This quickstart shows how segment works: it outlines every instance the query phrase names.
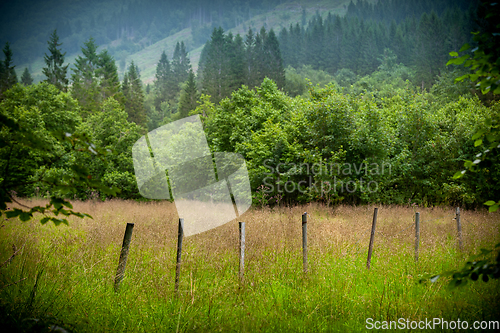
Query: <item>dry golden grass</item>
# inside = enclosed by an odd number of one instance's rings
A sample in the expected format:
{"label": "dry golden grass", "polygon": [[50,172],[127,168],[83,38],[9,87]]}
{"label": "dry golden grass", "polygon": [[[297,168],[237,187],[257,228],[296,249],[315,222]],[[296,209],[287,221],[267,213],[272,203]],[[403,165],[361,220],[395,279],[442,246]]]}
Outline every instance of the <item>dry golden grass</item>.
{"label": "dry golden grass", "polygon": [[[320,204],[313,203],[304,206],[267,208],[252,208],[237,220],[246,222],[246,237],[247,261],[262,256],[263,251],[300,251],[302,244],[301,216],[303,212],[308,212],[308,245],[312,251],[323,252],[334,252],[344,256],[349,247],[357,243],[366,248],[369,240],[374,206],[360,206],[356,207],[341,205],[333,208]],[[74,210],[91,214],[93,219],[70,218],[70,227],[60,226],[78,234],[83,233],[99,247],[120,246],[126,223],[134,223],[133,246],[143,249],[149,248],[158,254],[163,249],[174,249],[177,241],[177,224],[178,218],[175,205],[169,202],[139,202],[118,200],[103,201],[73,202]],[[400,246],[411,247],[414,242],[415,230],[413,224],[416,211],[420,212],[420,250],[426,252],[449,242],[456,242],[457,232],[454,208],[448,207],[421,208],[394,206],[379,206],[375,242],[375,248],[394,248],[395,252]],[[483,243],[497,241],[500,229],[500,218],[498,213],[489,214],[485,209],[480,211],[462,211],[461,216],[463,240],[465,252],[471,252]],[[184,239],[186,248],[195,247],[197,256],[212,256],[228,251],[237,251],[238,243],[238,225],[236,220],[219,227]],[[30,206],[46,204],[43,200],[26,200],[22,203]],[[36,220],[31,222],[34,229],[43,228]]]}
{"label": "dry golden grass", "polygon": [[[73,202],[74,210],[91,214],[93,219],[70,218],[69,226],[40,225],[38,217],[25,223],[13,218],[0,224],[0,262],[8,258],[12,243],[19,247],[26,243],[24,253],[9,266],[12,280],[29,276],[15,298],[28,301],[38,272],[45,271],[38,298],[41,305],[58,299],[53,308],[64,313],[66,321],[77,326],[79,331],[113,331],[117,323],[136,325],[143,323],[160,331],[178,326],[181,311],[187,330],[211,331],[215,329],[251,331],[329,331],[333,326],[343,331],[350,325],[362,331],[364,318],[373,317],[383,320],[432,318],[438,316],[454,320],[457,316],[475,319],[484,316],[494,316],[498,307],[498,280],[486,284],[481,282],[453,293],[444,290],[444,283],[422,285],[417,282],[425,274],[460,269],[469,255],[499,242],[500,220],[498,213],[490,214],[485,211],[462,211],[464,252],[457,251],[457,233],[454,207],[425,208],[390,206],[379,206],[374,249],[370,271],[366,269],[366,257],[374,206],[337,206],[333,208],[318,204],[292,207],[252,208],[238,219],[246,224],[245,277],[242,285],[238,278],[238,220],[202,233],[184,238],[179,295],[174,294],[175,253],[177,240],[178,218],[174,204],[167,202],[142,202],[111,200],[104,202]],[[135,223],[122,292],[115,294],[112,287],[126,223]],[[301,215],[308,212],[308,274],[302,274],[302,234]],[[415,230],[413,224],[416,210],[421,214],[419,263],[414,263]],[[28,206],[46,204],[41,200],[22,200]]]}

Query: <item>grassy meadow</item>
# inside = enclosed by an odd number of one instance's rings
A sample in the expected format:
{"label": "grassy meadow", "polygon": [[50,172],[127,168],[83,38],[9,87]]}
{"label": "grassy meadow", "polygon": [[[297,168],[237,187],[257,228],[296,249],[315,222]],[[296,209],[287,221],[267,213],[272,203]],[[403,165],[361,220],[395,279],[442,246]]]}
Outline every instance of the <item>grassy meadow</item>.
{"label": "grassy meadow", "polygon": [[[445,279],[422,284],[418,282],[422,276],[463,267],[465,259],[483,247],[490,248],[500,241],[500,219],[498,213],[489,214],[485,211],[462,211],[464,251],[458,251],[453,207],[429,208],[379,206],[371,270],[365,267],[374,206],[338,206],[331,208],[318,204],[288,208],[253,208],[240,218],[246,225],[245,277],[242,283],[238,276],[238,222],[234,221],[204,233],[184,238],[179,294],[174,293],[174,284],[178,218],[174,205],[168,202],[139,203],[132,201],[111,200],[104,202],[73,202],[74,210],[91,214],[94,219],[71,219],[69,226],[41,225],[38,221],[0,220],[0,325],[3,331],[43,332],[60,327],[69,332],[366,332],[366,320],[397,321],[402,317],[411,321],[439,318],[449,321],[466,320],[470,327],[475,320],[500,320],[500,281],[470,283],[461,288],[449,290]],[[135,223],[125,275],[119,294],[114,292],[113,285],[126,222]],[[301,215],[308,211],[308,273],[302,272]],[[416,210],[421,213],[419,262],[414,261],[415,230],[412,225]],[[22,202],[28,205],[42,204],[42,200]],[[13,253],[13,245],[18,254],[6,263]],[[449,331],[437,327],[434,331]]]}

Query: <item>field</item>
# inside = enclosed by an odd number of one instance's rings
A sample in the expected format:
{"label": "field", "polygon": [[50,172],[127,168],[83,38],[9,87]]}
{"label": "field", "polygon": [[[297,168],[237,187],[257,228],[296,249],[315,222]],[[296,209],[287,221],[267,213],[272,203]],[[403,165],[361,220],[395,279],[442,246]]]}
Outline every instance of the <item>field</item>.
{"label": "field", "polygon": [[[179,293],[174,293],[174,283],[178,217],[174,205],[168,202],[152,203],[113,200],[105,202],[73,202],[75,210],[91,214],[93,219],[71,219],[69,226],[42,225],[36,221],[1,220],[0,226],[0,285],[0,325],[10,331],[22,330],[40,332],[56,326],[75,332],[349,332],[367,331],[367,318],[379,321],[423,321],[438,318],[448,321],[467,321],[470,329],[474,321],[500,320],[500,290],[498,281],[468,283],[463,288],[448,289],[446,279],[420,284],[419,279],[427,274],[461,268],[468,257],[483,247],[491,248],[500,241],[500,219],[498,213],[489,214],[485,211],[462,211],[464,251],[458,251],[454,208],[379,207],[371,269],[365,268],[374,206],[337,206],[333,208],[317,204],[288,208],[253,208],[240,218],[246,222],[245,276],[242,283],[238,276],[238,222],[234,221],[204,233],[184,238]],[[135,223],[125,276],[118,294],[114,292],[113,285],[126,222]],[[301,213],[309,213],[308,228],[308,273],[302,271],[302,245]],[[412,225],[416,211],[421,213],[419,262],[414,261],[415,230]],[[3,263],[13,254],[13,244],[19,252],[9,263]],[[23,201],[29,205],[44,203],[40,201]],[[434,331],[449,331],[438,325]],[[404,329],[400,331],[422,331],[418,329]]]}

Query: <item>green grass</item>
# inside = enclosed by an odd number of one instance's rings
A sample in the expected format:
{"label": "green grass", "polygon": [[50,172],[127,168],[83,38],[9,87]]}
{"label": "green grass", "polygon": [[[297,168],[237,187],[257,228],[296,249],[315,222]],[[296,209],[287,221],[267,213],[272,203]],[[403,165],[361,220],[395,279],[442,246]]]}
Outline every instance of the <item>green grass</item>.
{"label": "green grass", "polygon": [[[480,247],[490,246],[498,241],[500,225],[498,214],[462,211],[465,249],[463,253],[457,251],[452,209],[422,209],[420,261],[415,264],[413,229],[397,233],[412,224],[412,208],[396,207],[380,207],[371,270],[366,269],[366,258],[372,207],[339,207],[334,210],[321,206],[252,210],[241,218],[247,222],[246,269],[243,284],[238,277],[238,227],[235,221],[213,230],[184,239],[179,294],[174,293],[176,230],[177,216],[171,204],[112,201],[104,203],[75,203],[75,209],[91,213],[95,219],[72,220],[70,226],[41,225],[37,222],[2,221],[0,231],[0,265],[12,255],[12,244],[22,249],[12,261],[0,268],[0,325],[10,331],[47,331],[53,324],[77,332],[141,332],[145,331],[176,332],[353,332],[366,331],[366,319],[396,321],[400,318],[415,320],[438,318],[451,321],[499,320],[499,281],[470,283],[462,288],[449,290],[445,281],[422,284],[417,283],[421,275],[460,268],[466,258]],[[113,292],[113,283],[126,222],[134,222],[135,226],[125,276],[119,293]],[[309,271],[303,274],[300,214],[306,210],[311,214],[308,223]],[[425,223],[435,217],[437,221]]]}

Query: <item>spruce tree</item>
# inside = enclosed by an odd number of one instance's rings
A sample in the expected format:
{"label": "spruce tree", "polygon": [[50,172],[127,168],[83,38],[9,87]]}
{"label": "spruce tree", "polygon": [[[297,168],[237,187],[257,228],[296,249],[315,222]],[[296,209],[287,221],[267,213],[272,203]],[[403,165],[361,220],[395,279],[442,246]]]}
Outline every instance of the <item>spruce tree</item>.
{"label": "spruce tree", "polygon": [[33,79],[27,67],[26,67],[21,77],[21,83],[25,86],[31,85],[33,83]]}
{"label": "spruce tree", "polygon": [[48,44],[48,48],[50,55],[45,54],[44,58],[46,66],[42,70],[43,74],[48,78],[45,81],[54,85],[62,91],[66,91],[68,84],[67,74],[67,70],[69,65],[63,66],[65,53],[62,53],[59,47],[63,44],[59,42],[59,37],[57,34],[57,30],[54,30],[49,39]]}
{"label": "spruce tree", "polygon": [[246,75],[245,52],[243,40],[241,36],[237,34],[233,41],[232,35],[228,35],[227,40],[227,45],[228,49],[227,53],[230,73],[229,71],[227,80],[229,80],[228,85],[229,92],[239,89],[245,82]]}
{"label": "spruce tree", "polygon": [[13,54],[8,42],[6,42],[3,52],[5,57],[4,61],[0,63],[0,100],[3,96],[3,93],[9,89],[17,83],[17,76],[15,70],[15,65],[12,64],[12,58]]}
{"label": "spruce tree", "polygon": [[73,97],[78,100],[84,113],[92,113],[98,111],[105,100],[110,97],[114,97],[117,101],[123,105],[124,101],[122,94],[120,92],[120,84],[117,69],[114,58],[105,50],[97,54],[98,47],[92,37],[84,45],[82,49],[83,56],[78,56],[75,61],[75,67],[72,77],[73,84],[71,91]]}
{"label": "spruce tree", "polygon": [[255,43],[255,37],[253,32],[251,28],[249,28],[248,32],[245,37],[245,60],[246,64],[245,75],[246,75],[245,84],[249,87],[253,87],[255,82],[257,81],[256,77],[256,73]]}
{"label": "spruce tree", "polygon": [[228,62],[226,55],[227,45],[227,39],[224,35],[224,30],[220,27],[218,28],[214,28],[210,39],[205,47],[207,49],[206,54],[206,58],[203,64],[202,92],[207,95],[210,95],[212,102],[217,103],[228,94],[228,83],[227,78],[229,69]]}
{"label": "spruce tree", "polygon": [[138,67],[132,61],[129,67],[128,71],[124,77],[122,86],[122,90],[125,100],[125,109],[128,115],[128,120],[135,123],[140,126],[146,126],[146,111],[144,105],[144,95],[142,89]]}
{"label": "spruce tree", "polygon": [[75,67],[73,71],[72,78],[73,83],[71,91],[72,95],[79,103],[84,113],[93,113],[99,109],[100,101],[99,82],[96,71],[99,67],[99,57],[97,53],[97,46],[92,36],[88,41],[84,43],[84,47],[81,48],[83,56],[78,56],[75,61]]}
{"label": "spruce tree", "polygon": [[180,90],[179,85],[187,80],[190,68],[191,68],[190,60],[188,57],[183,40],[181,43],[177,42],[174,52],[172,60],[172,66],[173,80],[175,85],[174,89],[176,89],[176,94]]}
{"label": "spruce tree", "polygon": [[279,88],[283,88],[285,83],[285,76],[279,43],[277,38],[272,28],[267,35],[264,41],[265,56],[267,60],[265,73],[268,73],[268,77],[275,81],[278,87]]}
{"label": "spruce tree", "polygon": [[179,101],[178,109],[180,116],[180,118],[184,118],[188,116],[190,111],[194,110],[197,106],[198,94],[196,86],[195,76],[191,68],[188,74],[188,79],[181,93]]}
{"label": "spruce tree", "polygon": [[118,76],[118,72],[114,58],[106,50],[101,51],[99,54],[98,64],[99,68],[95,71],[100,79],[99,86],[102,101],[110,97],[114,97],[120,102],[122,102],[121,97],[116,95],[120,92],[120,84]]}
{"label": "spruce tree", "polygon": [[446,35],[445,37],[442,21],[435,12],[431,12],[431,14],[422,14],[418,27],[417,34],[417,40],[415,50],[415,64],[418,72],[416,73],[418,82],[422,84],[422,87],[429,87],[443,65],[446,61],[446,52],[444,48]]}
{"label": "spruce tree", "polygon": [[170,63],[164,50],[161,55],[160,59],[157,65],[156,70],[154,85],[155,91],[155,97],[154,104],[157,111],[160,112],[161,110],[161,103],[172,99],[174,91],[173,90],[173,75],[171,70]]}

